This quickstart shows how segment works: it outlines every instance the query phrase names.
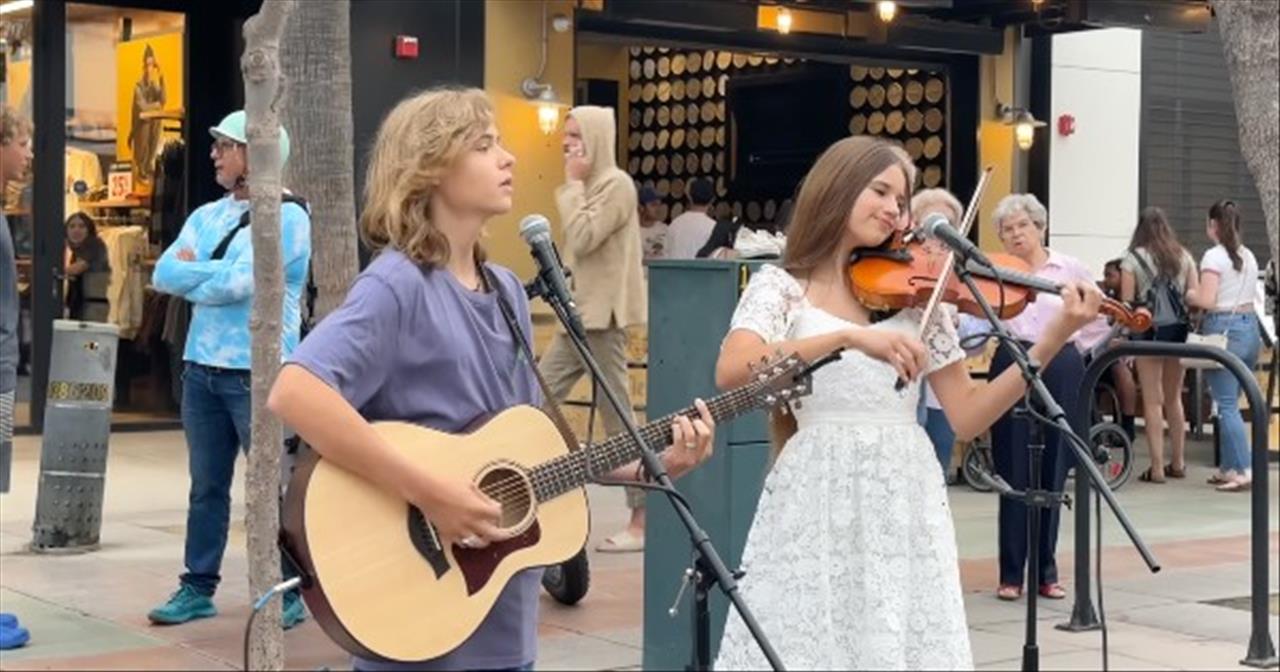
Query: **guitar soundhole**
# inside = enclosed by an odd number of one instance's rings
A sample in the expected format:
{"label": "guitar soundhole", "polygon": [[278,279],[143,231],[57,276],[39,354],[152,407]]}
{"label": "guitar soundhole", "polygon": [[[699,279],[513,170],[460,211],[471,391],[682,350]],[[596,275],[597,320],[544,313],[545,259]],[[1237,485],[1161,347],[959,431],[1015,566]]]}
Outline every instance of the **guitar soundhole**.
{"label": "guitar soundhole", "polygon": [[501,505],[502,513],[499,527],[506,530],[526,525],[532,511],[533,499],[532,484],[526,474],[513,468],[505,466],[495,466],[481,476],[479,484],[481,491]]}

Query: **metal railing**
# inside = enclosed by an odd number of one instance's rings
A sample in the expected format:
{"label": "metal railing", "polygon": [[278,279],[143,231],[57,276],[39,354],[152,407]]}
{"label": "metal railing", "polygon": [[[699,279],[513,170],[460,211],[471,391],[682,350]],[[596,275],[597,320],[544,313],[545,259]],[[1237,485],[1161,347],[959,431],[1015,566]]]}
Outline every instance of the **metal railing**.
{"label": "metal railing", "polygon": [[[1094,401],[1092,392],[1106,369],[1120,358],[1130,356],[1153,356],[1216,361],[1238,379],[1252,409],[1252,458],[1253,480],[1251,495],[1251,634],[1246,656],[1240,664],[1262,668],[1277,666],[1276,650],[1268,625],[1268,589],[1270,564],[1268,560],[1269,533],[1267,420],[1270,409],[1253,374],[1236,355],[1217,347],[1179,343],[1142,342],[1126,341],[1097,355],[1087,368],[1082,382],[1079,408],[1073,424],[1083,437],[1092,416]],[[1091,484],[1088,478],[1076,478],[1075,483],[1075,600],[1070,621],[1060,627],[1065,630],[1078,631],[1097,629],[1100,625],[1092,602],[1089,558],[1091,546]]]}

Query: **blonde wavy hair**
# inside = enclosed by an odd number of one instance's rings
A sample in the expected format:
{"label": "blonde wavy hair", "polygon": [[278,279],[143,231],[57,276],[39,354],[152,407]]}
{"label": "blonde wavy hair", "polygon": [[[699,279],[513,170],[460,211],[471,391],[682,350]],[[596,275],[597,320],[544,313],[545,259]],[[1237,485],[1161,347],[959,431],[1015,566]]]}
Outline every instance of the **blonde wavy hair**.
{"label": "blonde wavy hair", "polygon": [[[370,153],[364,190],[364,205],[359,228],[362,240],[375,253],[389,248],[400,251],[418,264],[441,266],[450,258],[449,242],[430,219],[430,204],[437,188],[462,155],[488,131],[495,118],[494,107],[484,92],[476,88],[431,88],[399,102],[383,120]],[[475,253],[478,261],[484,261],[484,251],[478,244]]]}

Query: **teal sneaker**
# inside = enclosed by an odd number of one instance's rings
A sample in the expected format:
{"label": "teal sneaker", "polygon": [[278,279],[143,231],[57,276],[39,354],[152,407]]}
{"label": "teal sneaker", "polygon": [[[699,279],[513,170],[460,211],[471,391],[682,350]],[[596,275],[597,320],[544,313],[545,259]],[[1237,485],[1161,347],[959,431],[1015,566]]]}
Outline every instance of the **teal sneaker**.
{"label": "teal sneaker", "polygon": [[152,623],[164,625],[175,625],[198,619],[212,617],[217,615],[217,611],[210,597],[201,594],[191,587],[183,584],[169,599],[166,603],[150,611],[147,616]]}
{"label": "teal sneaker", "polygon": [[285,593],[282,605],[282,615],[281,619],[283,630],[287,631],[304,622],[307,617],[303,601],[296,590]]}

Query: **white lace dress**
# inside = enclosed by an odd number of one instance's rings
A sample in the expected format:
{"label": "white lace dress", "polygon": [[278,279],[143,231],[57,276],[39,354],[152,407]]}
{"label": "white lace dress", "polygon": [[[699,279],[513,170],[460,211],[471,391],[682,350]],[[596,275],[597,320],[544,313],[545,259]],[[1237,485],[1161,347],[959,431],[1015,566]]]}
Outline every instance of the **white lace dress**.
{"label": "white lace dress", "polygon": [[[953,525],[942,474],[929,439],[916,420],[919,383],[895,392],[896,372],[888,365],[858,352],[846,352],[840,360],[814,373],[813,392],[795,412],[798,428],[767,477],[743,557],[742,594],[788,669],[972,669],[972,661],[960,584]],[[769,342],[802,338],[856,326],[808,304],[800,284],[782,269],[767,265],[753,277],[734,315],[731,328],[752,330]],[[736,612],[731,608],[715,669],[768,669],[767,662]],[[939,319],[925,337],[932,370],[963,358],[950,319]],[[909,310],[867,328],[914,331],[920,311]]]}

